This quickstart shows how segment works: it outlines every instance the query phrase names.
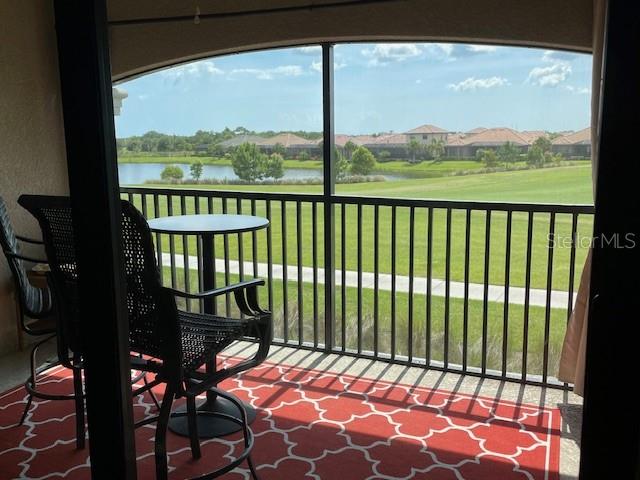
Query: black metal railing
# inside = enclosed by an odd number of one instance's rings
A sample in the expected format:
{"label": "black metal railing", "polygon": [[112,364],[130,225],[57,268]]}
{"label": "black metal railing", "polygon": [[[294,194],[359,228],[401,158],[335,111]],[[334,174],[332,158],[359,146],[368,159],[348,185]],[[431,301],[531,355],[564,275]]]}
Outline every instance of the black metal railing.
{"label": "black metal railing", "polygon": [[[526,383],[563,387],[555,378],[563,338],[592,231],[592,205],[526,204],[339,196],[281,193],[141,188],[121,188],[122,195],[138,206],[147,218],[188,213],[248,213],[269,218],[271,228],[258,232],[220,236],[214,243],[216,284],[257,276],[268,280],[263,293],[274,316],[276,344],[318,350]],[[199,288],[202,259],[195,236],[156,235],[158,257],[165,283],[190,290]],[[235,314],[228,297],[214,305],[218,311]],[[324,264],[329,257],[335,266],[334,275],[325,275]],[[183,307],[194,310],[202,306],[189,302]],[[326,218],[332,218],[331,230],[325,230]],[[324,302],[328,294],[336,302]]]}

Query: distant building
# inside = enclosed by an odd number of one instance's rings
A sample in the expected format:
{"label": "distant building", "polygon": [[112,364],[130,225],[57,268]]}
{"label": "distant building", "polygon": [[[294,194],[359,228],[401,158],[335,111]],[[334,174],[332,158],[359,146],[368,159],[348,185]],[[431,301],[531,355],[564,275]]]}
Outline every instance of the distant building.
{"label": "distant building", "polygon": [[588,127],[579,131],[557,137],[552,142],[552,150],[554,153],[558,153],[568,158],[576,157],[585,158],[591,157],[591,131],[590,127]]}
{"label": "distant building", "polygon": [[510,143],[519,149],[524,154],[535,140],[532,135],[522,133],[509,128],[489,128],[482,130],[478,133],[467,135],[452,135],[448,141],[445,149],[447,157],[462,158],[475,158],[478,150],[485,149],[496,149],[505,144]]}
{"label": "distant building", "polygon": [[451,132],[430,124],[426,124],[405,132],[408,141],[414,139],[420,143],[429,144],[436,140],[440,140],[446,142],[448,136]]}

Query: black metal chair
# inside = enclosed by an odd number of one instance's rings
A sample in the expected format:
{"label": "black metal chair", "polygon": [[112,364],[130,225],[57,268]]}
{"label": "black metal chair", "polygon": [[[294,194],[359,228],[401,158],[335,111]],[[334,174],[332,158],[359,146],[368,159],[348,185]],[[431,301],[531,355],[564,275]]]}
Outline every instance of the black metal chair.
{"label": "black metal chair", "polygon": [[[144,217],[128,201],[122,201],[122,240],[126,281],[126,304],[128,313],[130,349],[145,358],[132,357],[132,367],[156,374],[154,379],[133,393],[138,394],[164,382],[166,386],[159,415],[137,422],[136,427],[157,421],[155,445],[156,475],[158,479],[167,479],[166,434],[174,398],[186,397],[187,412],[172,415],[187,415],[192,456],[197,459],[201,456],[196,419],[196,396],[210,391],[232,402],[242,414],[240,419],[220,413],[207,413],[236,423],[241,426],[244,437],[244,450],[237,458],[218,470],[202,475],[199,479],[216,478],[232,470],[247,459],[252,476],[257,477],[250,455],[253,445],[253,435],[247,424],[247,416],[243,404],[234,396],[217,388],[218,383],[231,376],[260,364],[267,356],[272,338],[271,314],[260,308],[257,298],[257,287],[265,283],[261,280],[251,280],[206,292],[192,294],[162,287],[151,233]],[[77,332],[78,318],[78,283],[70,203],[68,197],[22,196],[18,202],[39,220],[51,268],[52,284],[71,337],[69,344],[72,350],[82,353],[83,348]],[[244,315],[244,319],[234,319],[205,314],[178,311],[175,296],[200,300],[230,293],[234,294],[238,308]],[[258,340],[258,349],[254,356],[230,367],[206,373],[200,369],[231,343],[249,336]]]}
{"label": "black metal chair", "polygon": [[[43,372],[37,372],[37,352],[42,345],[55,337],[58,324],[56,311],[50,290],[36,287],[32,285],[28,278],[25,263],[47,263],[46,260],[24,255],[21,250],[20,242],[36,245],[43,245],[42,241],[16,235],[10,221],[4,200],[0,196],[0,245],[7,260],[14,281],[20,327],[23,332],[31,336],[44,337],[32,346],[30,354],[30,375],[24,385],[28,393],[28,400],[19,423],[22,425],[28,413],[34,397],[47,400],[71,400],[75,401],[76,419],[76,443],[78,448],[84,448],[85,441],[84,428],[84,408],[81,369],[81,365],[72,362],[67,365],[73,372],[74,394],[66,395],[56,395],[42,392],[37,389],[37,382],[38,374]],[[46,366],[47,370],[61,363],[57,362]]]}

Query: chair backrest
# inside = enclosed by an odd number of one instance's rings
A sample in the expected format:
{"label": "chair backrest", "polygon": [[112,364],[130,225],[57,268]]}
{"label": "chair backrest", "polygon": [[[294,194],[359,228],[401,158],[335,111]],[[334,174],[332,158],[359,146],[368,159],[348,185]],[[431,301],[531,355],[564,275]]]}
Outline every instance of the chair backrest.
{"label": "chair backrest", "polygon": [[[122,215],[122,243],[126,281],[126,305],[129,323],[130,350],[167,361],[179,362],[180,338],[177,320],[177,309],[175,299],[163,291],[158,271],[151,232],[145,219],[129,202],[123,200],[121,205]],[[20,204],[33,214],[39,222],[43,233],[43,239],[51,267],[54,294],[60,299],[61,316],[79,326],[84,319],[79,318],[78,275],[75,243],[70,198],[63,197],[23,195],[19,200]],[[82,292],[89,292],[89,288],[81,288]]]}
{"label": "chair backrest", "polygon": [[26,269],[23,261],[11,255],[21,255],[20,245],[17,239],[7,211],[6,205],[2,197],[0,197],[0,246],[7,259],[13,278],[20,305],[26,315],[36,316],[43,312],[47,307],[45,299],[49,297],[40,289],[35,287],[29,282]]}

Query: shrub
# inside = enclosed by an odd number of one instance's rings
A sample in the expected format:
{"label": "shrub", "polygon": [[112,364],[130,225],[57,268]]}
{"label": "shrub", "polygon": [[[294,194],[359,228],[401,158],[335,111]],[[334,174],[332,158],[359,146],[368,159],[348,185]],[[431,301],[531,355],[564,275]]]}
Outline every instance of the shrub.
{"label": "shrub", "polygon": [[179,166],[173,165],[167,165],[161,173],[161,180],[172,181],[180,180],[183,178],[184,174],[183,170]]}
{"label": "shrub", "polygon": [[489,168],[497,166],[499,161],[498,155],[496,154],[495,150],[491,149],[485,149],[483,150],[479,150],[478,152],[480,160],[485,164],[485,166]]}
{"label": "shrub", "polygon": [[351,162],[351,173],[354,175],[368,175],[372,171],[375,166],[376,162],[374,155],[365,147],[360,146],[355,149],[352,155]]}
{"label": "shrub", "polygon": [[391,154],[389,151],[383,150],[378,153],[378,161],[382,163],[387,162],[391,160]]}

